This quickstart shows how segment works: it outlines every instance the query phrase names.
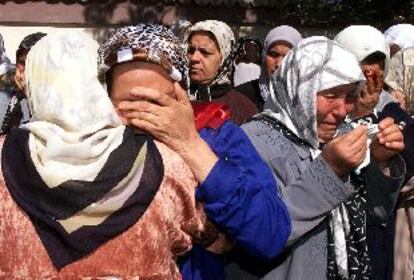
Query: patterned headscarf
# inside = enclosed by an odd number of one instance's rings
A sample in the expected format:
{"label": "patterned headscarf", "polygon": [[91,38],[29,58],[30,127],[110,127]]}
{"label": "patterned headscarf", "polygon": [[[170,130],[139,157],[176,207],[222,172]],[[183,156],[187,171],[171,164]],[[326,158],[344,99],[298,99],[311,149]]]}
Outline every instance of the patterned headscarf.
{"label": "patterned headscarf", "polygon": [[[275,72],[271,78],[272,90],[264,105],[265,113],[281,122],[289,128],[295,135],[315,149],[319,148],[319,141],[317,135],[316,104],[316,97],[318,92],[341,85],[364,81],[365,79],[358,62],[353,55],[334,42],[324,37],[318,36],[314,36],[303,40],[293,49],[287,55],[284,59],[280,68]],[[362,88],[362,82],[360,86],[355,94],[358,94]]]}
{"label": "patterned headscarf", "polygon": [[102,80],[109,69],[117,64],[129,61],[141,61],[153,63],[161,66],[169,75],[172,79],[180,83],[184,88],[188,88],[189,83],[188,74],[188,62],[186,54],[186,49],[177,37],[167,28],[163,26],[154,24],[141,24],[134,26],[129,26],[120,28],[114,31],[104,43],[99,47],[99,76]]}
{"label": "patterned headscarf", "polygon": [[216,40],[217,41],[222,58],[221,63],[216,76],[212,82],[206,86],[209,88],[214,85],[231,84],[231,75],[233,67],[233,62],[234,60],[236,43],[233,31],[226,23],[220,21],[214,20],[205,20],[197,23],[190,28],[190,40],[191,38],[191,34],[198,31],[203,31],[212,33]]}
{"label": "patterned headscarf", "polygon": [[259,78],[259,82],[260,92],[263,100],[266,100],[270,94],[271,89],[269,88],[270,86],[269,81],[270,77],[268,76],[265,59],[268,51],[272,44],[278,41],[284,41],[290,43],[294,47],[303,39],[299,31],[292,27],[287,25],[282,25],[272,29],[267,35],[264,42],[263,52],[262,55],[263,59],[261,67],[261,73]]}

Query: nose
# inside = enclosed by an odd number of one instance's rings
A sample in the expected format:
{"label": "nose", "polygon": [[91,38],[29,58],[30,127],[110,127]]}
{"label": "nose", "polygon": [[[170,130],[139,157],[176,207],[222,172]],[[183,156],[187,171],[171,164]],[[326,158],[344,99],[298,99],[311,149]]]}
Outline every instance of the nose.
{"label": "nose", "polygon": [[351,113],[354,107],[354,104],[352,103],[347,102],[345,99],[340,99],[335,102],[336,103],[335,106],[334,111],[333,111],[336,116],[340,118],[344,118],[350,113]]}
{"label": "nose", "polygon": [[187,54],[189,55],[189,60],[191,63],[195,63],[200,61],[201,55],[199,51],[197,50],[192,53]]}

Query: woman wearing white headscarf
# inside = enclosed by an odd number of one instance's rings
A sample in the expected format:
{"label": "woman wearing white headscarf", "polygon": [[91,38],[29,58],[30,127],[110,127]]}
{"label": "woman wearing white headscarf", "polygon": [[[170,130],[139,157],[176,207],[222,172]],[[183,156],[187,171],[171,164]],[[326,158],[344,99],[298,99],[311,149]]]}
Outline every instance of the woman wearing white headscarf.
{"label": "woman wearing white headscarf", "polygon": [[[195,179],[189,168],[179,156],[147,134],[136,132],[134,128],[123,125],[112,104],[107,93],[97,79],[97,44],[88,34],[72,32],[49,35],[39,41],[29,52],[25,71],[27,92],[33,117],[31,122],[18,128],[13,128],[7,136],[2,151],[2,169],[6,186],[0,185],[0,276],[5,279],[76,279],[80,278],[103,279],[182,279],[175,259],[182,254],[191,250],[192,241],[198,240],[207,244],[219,237],[214,226],[206,220],[202,211],[196,207],[194,194],[196,185]],[[171,83],[167,73],[157,76]],[[149,63],[144,66],[151,70],[153,65]]]}
{"label": "woman wearing white headscarf", "polygon": [[260,78],[235,88],[253,100],[261,113],[265,101],[270,94],[269,83],[269,78],[279,67],[284,57],[285,57],[289,50],[296,46],[302,39],[302,35],[293,27],[286,25],[282,25],[270,30],[265,39],[262,56],[263,60],[262,59],[261,71],[259,77]]}
{"label": "woman wearing white headscarf", "polygon": [[[229,279],[254,279],[262,277],[266,279],[369,279],[370,272],[365,235],[365,219],[367,214],[372,212],[378,214],[388,213],[393,206],[388,200],[399,187],[403,174],[403,162],[399,157],[390,161],[391,177],[385,176],[378,167],[376,162],[372,161],[360,176],[352,172],[364,160],[367,144],[366,128],[361,127],[336,137],[337,128],[351,111],[363,85],[364,78],[357,61],[353,55],[334,42],[322,37],[312,37],[302,41],[285,57],[280,68],[270,79],[274,89],[265,104],[265,111],[253,120],[242,127],[262,156],[272,168],[280,186],[279,191],[288,208],[291,215],[293,227],[285,253],[270,264],[254,262],[244,255],[238,254],[237,263],[233,263],[228,270]],[[392,158],[403,147],[402,136],[397,126],[388,120],[380,125],[379,138],[385,140],[389,149],[376,142],[375,146],[382,149],[379,154],[372,154],[381,166],[386,163],[378,156],[385,151],[389,152],[386,161]],[[370,205],[369,195],[374,189],[373,180],[382,180],[387,186],[377,190],[384,193],[384,200],[377,204]]]}
{"label": "woman wearing white headscarf", "polygon": [[411,47],[414,47],[414,25],[410,24],[399,24],[392,26],[384,32],[386,42],[389,44],[390,49],[391,53],[391,57],[399,51],[399,50]]}
{"label": "woman wearing white headscarf", "polygon": [[[334,39],[356,56],[367,79],[367,84],[364,88],[361,95],[356,104],[354,111],[350,116],[347,121],[355,123],[377,123],[386,118],[391,118],[403,128],[402,131],[404,136],[405,148],[401,154],[406,164],[406,176],[404,183],[414,174],[414,123],[407,113],[402,110],[398,104],[393,101],[388,92],[383,90],[384,78],[389,71],[389,63],[388,46],[382,33],[372,26],[358,25],[353,25],[342,30]],[[385,224],[379,226],[376,220],[368,219],[367,235],[370,251],[370,257],[373,269],[373,279],[392,279],[393,269],[393,261],[394,227],[395,219],[391,212]]]}
{"label": "woman wearing white headscarf", "polygon": [[247,119],[258,112],[253,102],[247,97],[234,90],[231,80],[231,76],[234,64],[235,46],[235,38],[232,30],[226,23],[214,20],[207,20],[195,23],[190,29],[190,33],[188,41],[188,55],[190,66],[190,95],[193,100],[204,102],[220,102],[228,105],[231,112],[231,120],[238,124],[242,123]]}

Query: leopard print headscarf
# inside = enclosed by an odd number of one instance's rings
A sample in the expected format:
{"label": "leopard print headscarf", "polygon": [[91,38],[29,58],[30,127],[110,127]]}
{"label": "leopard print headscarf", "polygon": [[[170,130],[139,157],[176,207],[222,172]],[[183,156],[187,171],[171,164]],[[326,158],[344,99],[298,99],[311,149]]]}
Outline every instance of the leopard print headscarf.
{"label": "leopard print headscarf", "polygon": [[103,81],[107,71],[116,64],[134,60],[144,61],[160,65],[170,76],[174,80],[179,82],[184,88],[188,88],[189,83],[188,74],[188,69],[187,52],[186,48],[174,34],[167,28],[163,26],[154,24],[140,24],[135,26],[128,26],[120,28],[114,31],[104,43],[100,47],[98,51],[99,55],[99,76]]}

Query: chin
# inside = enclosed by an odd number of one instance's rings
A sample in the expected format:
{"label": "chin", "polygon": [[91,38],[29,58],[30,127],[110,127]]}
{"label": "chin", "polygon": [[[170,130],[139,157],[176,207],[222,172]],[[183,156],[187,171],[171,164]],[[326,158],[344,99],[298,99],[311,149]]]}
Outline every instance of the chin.
{"label": "chin", "polygon": [[327,143],[331,141],[334,137],[336,130],[332,132],[329,132],[323,133],[318,136],[320,144],[321,143]]}

